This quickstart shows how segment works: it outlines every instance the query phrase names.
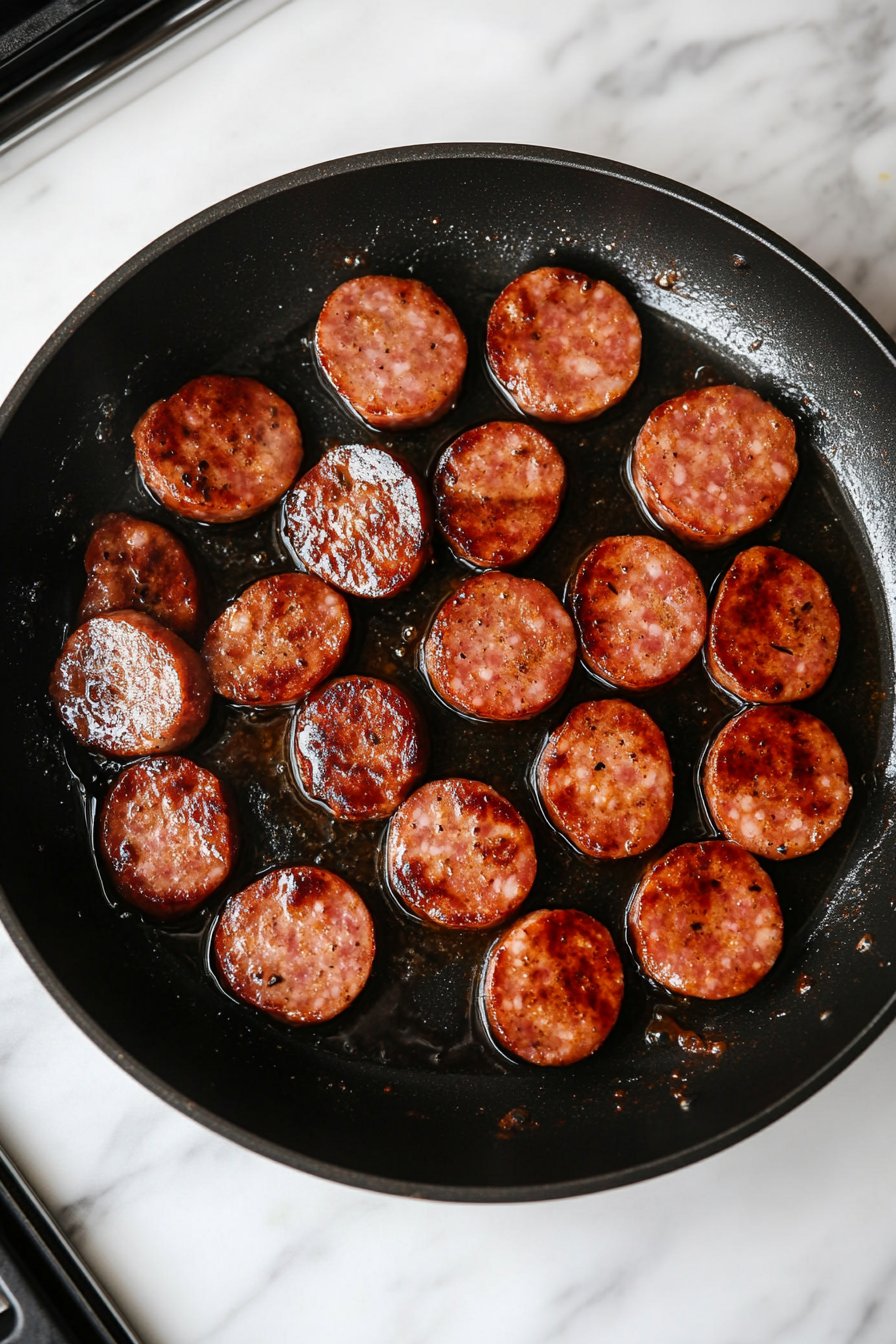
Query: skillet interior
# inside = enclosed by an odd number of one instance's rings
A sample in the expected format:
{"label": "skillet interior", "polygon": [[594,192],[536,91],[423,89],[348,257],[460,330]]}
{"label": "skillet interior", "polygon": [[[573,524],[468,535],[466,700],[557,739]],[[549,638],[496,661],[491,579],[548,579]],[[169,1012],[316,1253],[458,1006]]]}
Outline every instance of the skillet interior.
{"label": "skillet interior", "polygon": [[[887,454],[896,405],[893,346],[867,315],[812,264],[758,227],[685,188],[599,160],[521,147],[434,146],[340,161],[269,183],[191,220],[120,270],[65,323],[25,374],[2,411],[2,456],[10,506],[1,536],[7,657],[2,668],[8,712],[1,860],[6,922],[43,981],[101,1046],[168,1100],[248,1146],[314,1172],[377,1188],[446,1198],[510,1200],[582,1192],[652,1175],[730,1143],[785,1111],[844,1066],[894,1014],[892,701],[893,473]],[[857,794],[843,831],[812,859],[770,866],[787,915],[786,951],[772,975],[747,999],[716,1005],[673,1001],[647,986],[628,957],[626,1006],[618,1028],[596,1057],[564,1071],[501,1063],[466,1032],[465,1002],[474,955],[402,938],[386,906],[375,912],[388,956],[358,1013],[323,1033],[292,1032],[226,999],[202,970],[199,927],[165,935],[104,901],[85,834],[83,799],[105,782],[94,761],[65,749],[44,692],[83,580],[80,565],[91,516],[106,508],[129,506],[168,522],[135,485],[128,433],[145,405],[203,370],[257,373],[297,406],[311,465],[328,439],[374,441],[323,390],[311,367],[306,335],[328,291],[363,269],[419,275],[453,305],[471,342],[471,370],[457,410],[430,431],[391,440],[422,467],[460,429],[505,412],[480,363],[487,306],[510,277],[535,265],[559,262],[614,281],[633,299],[645,323],[645,371],[621,407],[585,426],[553,433],[575,476],[554,540],[521,569],[560,586],[583,548],[607,532],[642,529],[619,472],[630,438],[654,403],[698,381],[736,377],[771,397],[797,419],[802,470],[786,511],[755,540],[778,539],[823,569],[844,618],[843,654],[831,684],[811,703],[845,746]],[[354,665],[408,681],[424,701],[436,739],[433,774],[480,772],[518,801],[537,829],[541,877],[529,904],[578,904],[605,921],[621,941],[625,901],[639,865],[581,865],[536,817],[523,766],[530,748],[576,701],[607,694],[581,672],[556,712],[501,739],[470,731],[426,696],[400,632],[422,626],[451,567],[445,556],[419,591],[375,620],[361,613]],[[712,730],[731,710],[696,667],[663,699],[640,699],[668,734],[677,769],[677,813],[662,848],[707,833],[687,774]],[[265,791],[237,778],[243,811],[256,819],[241,878],[274,863],[315,857],[373,888],[375,834],[352,847],[304,814],[305,831],[267,818]],[[272,516],[251,527],[189,533],[209,571],[215,610],[253,576],[284,565]],[[273,779],[282,727],[218,716],[196,753],[240,773],[220,742],[241,733],[252,768]],[[644,1035],[657,1004],[685,1026],[722,1035],[729,1047],[722,1057],[698,1057]],[[708,584],[731,560],[728,552],[696,562]],[[403,984],[397,1011],[387,976]]]}

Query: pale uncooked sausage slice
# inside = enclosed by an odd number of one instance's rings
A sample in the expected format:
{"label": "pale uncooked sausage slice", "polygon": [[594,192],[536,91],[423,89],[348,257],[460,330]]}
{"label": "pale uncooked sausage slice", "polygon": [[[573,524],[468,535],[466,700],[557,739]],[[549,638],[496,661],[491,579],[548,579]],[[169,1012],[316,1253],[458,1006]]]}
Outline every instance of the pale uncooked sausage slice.
{"label": "pale uncooked sausage slice", "polygon": [[200,593],[197,575],[184,545],[173,533],[158,524],[124,513],[110,513],[97,518],[84,560],[88,580],[78,613],[78,624],[96,615],[124,609],[142,610],[189,642],[196,637],[200,618]]}

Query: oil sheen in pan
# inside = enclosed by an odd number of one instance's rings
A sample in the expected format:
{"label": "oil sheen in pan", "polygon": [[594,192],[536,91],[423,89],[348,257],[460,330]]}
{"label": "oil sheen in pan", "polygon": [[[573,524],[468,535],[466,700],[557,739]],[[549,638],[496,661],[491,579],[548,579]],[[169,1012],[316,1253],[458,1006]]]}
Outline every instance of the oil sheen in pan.
{"label": "oil sheen in pan", "polygon": [[[408,590],[382,602],[349,598],[354,632],[339,674],[359,673],[397,682],[416,699],[430,727],[432,755],[428,779],[458,775],[489,783],[515,804],[533,830],[538,858],[537,880],[519,915],[541,907],[579,907],[608,926],[625,965],[626,986],[621,1015],[611,1037],[617,1058],[644,1045],[644,1027],[658,1003],[673,1016],[682,1002],[653,986],[640,971],[626,940],[626,907],[648,862],[677,844],[712,835],[695,775],[708,743],[732,712],[732,699],[712,684],[699,657],[673,681],[650,692],[627,693],[602,685],[579,663],[560,701],[532,720],[501,725],[464,718],[445,706],[430,689],[418,666],[419,642],[443,599],[469,574],[435,532],[433,562]],[[357,1058],[417,1069],[479,1074],[535,1069],[499,1051],[484,1027],[478,1001],[481,969],[496,932],[443,931],[407,916],[382,886],[380,848],[387,823],[343,824],[299,795],[289,762],[293,710],[253,711],[218,703],[207,729],[187,753],[229,782],[240,810],[243,842],[238,868],[202,909],[178,927],[156,925],[113,900],[109,915],[140,921],[145,937],[163,955],[187,957],[196,976],[213,976],[204,952],[212,924],[229,895],[274,866],[310,863],[330,868],[355,886],[370,909],[376,926],[377,956],[368,986],[344,1014],[318,1027],[286,1028],[242,1004],[247,1028]],[[856,794],[842,828],[818,853],[769,867],[785,915],[785,954],[796,945],[848,847],[864,802],[863,776],[873,764],[880,690],[862,671],[879,665],[873,615],[861,567],[837,515],[838,490],[812,446],[813,422],[797,395],[770,382],[753,385],[797,421],[800,472],[780,512],[738,545],[711,552],[692,551],[669,539],[694,563],[709,596],[739,548],[773,543],[806,559],[826,577],[843,622],[841,656],[828,684],[804,706],[830,726],[845,749]],[[630,859],[598,862],[578,854],[547,822],[532,792],[531,766],[547,734],[580,702],[608,697],[629,698],[649,711],[666,737],[675,771],[675,801],[670,826],[655,851]],[[658,530],[647,525],[627,483],[628,455],[639,428],[655,405],[696,385],[745,380],[739,369],[688,329],[641,308],[644,348],[641,373],[626,398],[598,418],[572,426],[534,424],[556,444],[568,467],[568,488],[558,521],[538,550],[511,572],[540,579],[561,597],[582,555],[604,536]],[[107,507],[129,508],[175,528],[198,558],[210,621],[248,583],[293,564],[280,534],[280,507],[244,523],[211,528],[174,519],[146,496],[135,477]],[[223,371],[258,376],[297,410],[306,448],[305,471],[335,442],[359,442],[358,425],[315,371],[310,324],[272,346],[235,351]],[[488,374],[481,349],[492,294],[443,293],[469,338],[470,360],[458,404],[444,419],[426,428],[392,436],[367,429],[367,441],[394,447],[427,477],[445,446],[461,432],[490,419],[508,419],[508,406]],[[101,798],[121,767],[71,747],[68,757],[88,800]],[[733,1000],[721,1005],[688,1004],[688,1020],[698,1032],[707,1022],[736,1024],[746,1005]],[[563,262],[587,271],[589,264],[572,255]]]}

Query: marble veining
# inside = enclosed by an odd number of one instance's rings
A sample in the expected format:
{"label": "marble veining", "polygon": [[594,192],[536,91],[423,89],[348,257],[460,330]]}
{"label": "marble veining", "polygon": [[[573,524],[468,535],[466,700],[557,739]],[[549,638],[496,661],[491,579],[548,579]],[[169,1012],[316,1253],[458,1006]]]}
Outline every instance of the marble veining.
{"label": "marble veining", "polygon": [[[707,1162],[639,1186],[557,1203],[482,1207],[420,1203],[336,1186],[272,1164],[208,1132],[154,1098],[90,1044],[37,982],[5,935],[0,935],[0,1135],[150,1344],[244,1344],[248,1340],[447,1344],[487,1339],[525,1344],[639,1344],[654,1337],[675,1344],[891,1344],[896,1334],[896,1232],[889,1193],[896,1175],[896,1027],[827,1089],[769,1129]],[[5,393],[40,344],[89,289],[153,237],[215,200],[276,174],[337,155],[426,140],[498,140],[552,144],[620,159],[687,182],[751,214],[831,269],[890,330],[896,330],[896,8],[882,0],[754,0],[749,6],[725,0],[455,0],[451,3],[244,0],[180,47],[162,54],[0,159],[0,389]]]}

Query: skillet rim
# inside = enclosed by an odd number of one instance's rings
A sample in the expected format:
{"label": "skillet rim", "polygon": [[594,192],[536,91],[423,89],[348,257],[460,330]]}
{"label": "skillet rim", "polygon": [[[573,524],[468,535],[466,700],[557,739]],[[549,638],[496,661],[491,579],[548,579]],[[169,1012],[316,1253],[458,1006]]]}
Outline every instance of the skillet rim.
{"label": "skillet rim", "polygon": [[[265,181],[216,203],[159,236],[113,272],[70,313],[29,362],[0,407],[0,439],[33,384],[72,335],[115,292],[158,257],[211,224],[264,199],[331,176],[408,163],[473,159],[529,162],[583,170],[640,186],[683,202],[730,225],[745,237],[759,241],[804,275],[851,317],[896,369],[896,341],[840,283],[798,249],[746,215],[708,195],[667,178],[605,158],[540,146],[485,142],[442,142],[385,149],[329,160]],[[89,1039],[124,1071],[178,1111],[253,1152],[318,1177],[385,1194],[463,1203],[515,1203],[583,1195],[656,1177],[700,1161],[756,1133],[815,1094],[860,1055],[896,1016],[896,992],[851,1041],[810,1077],[755,1115],[673,1155],[624,1168],[607,1175],[521,1186],[445,1185],[373,1175],[316,1159],[263,1138],[195,1103],[129,1054],[86,1012],[51,970],[27,934],[0,887],[0,917],[20,953],[41,984]]]}

